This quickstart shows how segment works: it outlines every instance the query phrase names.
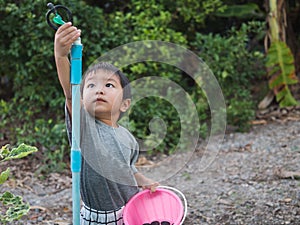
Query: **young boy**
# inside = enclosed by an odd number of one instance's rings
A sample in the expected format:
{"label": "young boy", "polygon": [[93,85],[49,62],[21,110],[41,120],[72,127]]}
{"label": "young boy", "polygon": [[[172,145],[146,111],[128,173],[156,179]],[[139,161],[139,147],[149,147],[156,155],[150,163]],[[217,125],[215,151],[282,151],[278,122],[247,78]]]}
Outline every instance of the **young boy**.
{"label": "young boy", "polygon": [[[146,188],[154,191],[158,184],[147,178],[137,171],[134,165],[138,156],[138,145],[136,141],[129,131],[122,126],[118,125],[118,121],[121,116],[130,106],[131,100],[131,95],[129,82],[125,75],[112,65],[107,63],[98,63],[93,66],[86,72],[82,82],[81,91],[81,138],[80,143],[82,154],[81,185],[81,197],[83,202],[83,206],[81,210],[81,225],[98,224],[119,225],[123,224],[122,215],[122,211],[124,206],[131,197],[138,192],[138,187]],[[80,36],[81,32],[70,23],[66,23],[58,29],[55,36],[54,51],[58,77],[66,98],[66,118],[68,133],[70,139],[71,127],[72,107],[71,103],[70,68],[68,56],[72,43]]]}

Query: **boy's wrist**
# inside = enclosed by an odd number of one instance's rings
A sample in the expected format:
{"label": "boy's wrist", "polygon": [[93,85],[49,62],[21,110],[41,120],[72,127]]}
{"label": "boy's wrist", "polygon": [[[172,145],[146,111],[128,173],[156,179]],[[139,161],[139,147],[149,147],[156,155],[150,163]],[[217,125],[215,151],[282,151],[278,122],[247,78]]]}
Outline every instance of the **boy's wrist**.
{"label": "boy's wrist", "polygon": [[55,54],[55,58],[58,59],[68,59],[68,55],[63,55]]}

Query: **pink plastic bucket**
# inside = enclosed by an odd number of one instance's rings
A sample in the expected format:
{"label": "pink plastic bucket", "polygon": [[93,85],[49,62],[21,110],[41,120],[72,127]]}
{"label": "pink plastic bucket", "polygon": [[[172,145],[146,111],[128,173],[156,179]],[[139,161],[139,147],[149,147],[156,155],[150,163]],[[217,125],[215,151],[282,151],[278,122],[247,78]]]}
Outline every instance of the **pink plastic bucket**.
{"label": "pink plastic bucket", "polygon": [[[177,190],[173,188],[167,187],[158,187],[155,193],[151,193],[148,189],[140,192],[131,198],[124,208],[123,216],[124,224],[127,225],[141,225],[145,223],[150,223],[154,221],[160,222],[165,221],[169,222],[170,224],[179,225],[182,223],[186,215],[186,200],[183,194]],[[185,204],[184,207],[182,201],[174,191],[179,192],[183,198]]]}

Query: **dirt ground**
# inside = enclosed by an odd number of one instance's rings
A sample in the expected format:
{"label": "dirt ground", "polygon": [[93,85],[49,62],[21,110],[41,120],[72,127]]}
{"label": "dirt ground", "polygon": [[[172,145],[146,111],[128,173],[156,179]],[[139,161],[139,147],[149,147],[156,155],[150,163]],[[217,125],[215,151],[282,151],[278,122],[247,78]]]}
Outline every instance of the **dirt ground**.
{"label": "dirt ground", "polygon": [[[184,225],[227,224],[264,224],[268,225],[291,224],[300,224],[300,116],[299,109],[291,113],[280,112],[280,116],[273,114],[266,119],[262,116],[255,121],[250,131],[246,133],[231,132],[226,134],[218,154],[211,165],[204,172],[199,168],[199,163],[204,154],[210,154],[203,150],[203,146],[200,144],[187,164],[177,173],[161,184],[175,187],[185,194],[188,204],[188,210]],[[37,162],[28,163],[28,160],[19,160],[1,165],[1,171],[8,166],[12,169],[12,175],[9,181],[0,187],[0,192],[7,190],[23,196],[25,201],[29,202],[31,206],[29,214],[20,221],[12,224],[39,224],[64,225],[71,224],[71,180],[69,171],[59,174],[54,172],[42,180],[37,178],[34,173],[41,165]],[[166,166],[171,170],[177,164],[171,163]],[[163,171],[166,167],[161,167]]]}

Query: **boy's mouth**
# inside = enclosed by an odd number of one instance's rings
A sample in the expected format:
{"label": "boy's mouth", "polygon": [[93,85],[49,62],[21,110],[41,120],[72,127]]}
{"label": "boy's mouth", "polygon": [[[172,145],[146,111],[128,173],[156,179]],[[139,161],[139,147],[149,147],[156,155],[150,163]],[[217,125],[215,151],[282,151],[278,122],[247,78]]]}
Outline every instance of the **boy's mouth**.
{"label": "boy's mouth", "polygon": [[105,102],[107,101],[102,98],[98,98],[97,97],[96,102]]}

